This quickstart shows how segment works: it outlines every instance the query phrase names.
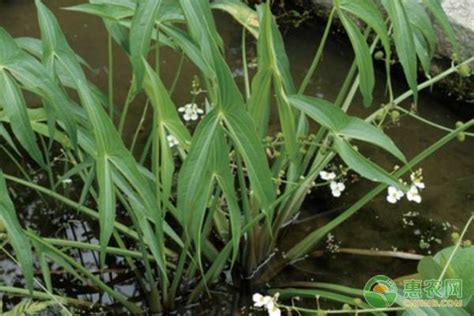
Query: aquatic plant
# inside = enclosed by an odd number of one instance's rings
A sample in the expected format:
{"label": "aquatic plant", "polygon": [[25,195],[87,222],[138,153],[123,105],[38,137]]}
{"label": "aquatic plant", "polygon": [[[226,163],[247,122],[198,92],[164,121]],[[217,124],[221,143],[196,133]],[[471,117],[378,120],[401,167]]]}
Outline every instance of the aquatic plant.
{"label": "aquatic plant", "polygon": [[[382,8],[372,1],[336,0],[313,62],[301,84],[297,85],[292,78],[283,40],[268,2],[253,9],[239,0],[138,0],[94,0],[67,9],[101,16],[108,31],[109,57],[109,90],[105,94],[89,80],[86,74],[87,63],[71,49],[56,18],[40,0],[36,0],[42,39],[13,38],[0,27],[0,133],[8,145],[8,154],[24,174],[25,179],[9,174],[0,174],[0,216],[6,227],[8,240],[23,271],[28,292],[34,299],[54,298],[57,292],[53,285],[51,271],[53,262],[81,281],[90,284],[132,312],[174,310],[180,302],[195,303],[211,289],[215,281],[226,271],[239,272],[257,286],[269,281],[288,265],[304,257],[329,233],[389,186],[390,203],[406,194],[418,202],[416,191],[398,180],[444,145],[473,125],[473,120],[462,124],[409,161],[383,130],[385,123],[403,109],[398,104],[413,96],[415,103],[419,92],[473,61],[455,62],[450,68],[418,85],[418,63],[427,75],[437,40],[427,10],[437,19],[457,52],[458,46],[451,28],[437,0],[417,1],[382,1]],[[99,223],[99,244],[95,243],[42,236],[21,226],[4,180],[31,189]],[[370,192],[324,226],[318,227],[281,254],[276,251],[279,238],[298,213],[309,191],[316,186],[329,185],[333,196],[340,196],[347,186],[329,166],[334,159],[341,159],[346,169],[378,184]],[[355,53],[355,60],[334,103],[304,94],[315,74],[336,15],[346,31]],[[195,86],[193,91],[206,99],[202,110],[194,100],[182,108],[174,104],[172,96],[180,75],[179,68],[172,88],[167,88],[160,76],[160,49],[167,46],[195,65],[205,89]],[[212,10],[224,10],[243,26],[242,56],[244,63],[245,85],[241,92],[224,57],[225,48],[214,21]],[[380,45],[387,75],[387,103],[364,119],[347,114],[359,89],[366,107],[371,106],[375,79],[372,55]],[[114,289],[103,277],[109,256],[123,257],[136,278],[144,305]],[[143,124],[138,125],[132,145],[123,141],[124,130],[130,107],[139,94],[144,94],[152,111],[143,113],[153,121],[144,148],[136,147],[136,137]],[[114,93],[114,62],[113,41],[120,45],[130,58],[133,74],[125,104],[119,108]],[[353,141],[361,141],[390,153],[402,166],[393,172],[385,170],[357,149]],[[391,87],[392,43],[411,90],[395,98]],[[28,156],[49,176],[50,187],[32,182],[18,158]],[[99,274],[93,273],[71,255],[72,248],[99,254]],[[251,79],[247,67],[246,38],[249,34],[257,39],[258,63],[257,73]],[[62,192],[60,183],[76,186],[81,193],[77,201]],[[60,171],[51,164],[59,149],[67,162]],[[23,91],[34,94],[42,103],[33,107],[24,100]],[[317,295],[333,300],[337,286],[332,285]],[[279,132],[270,131],[270,116],[278,117]],[[33,253],[42,275],[42,282],[34,277]],[[62,303],[87,306],[83,301],[65,297]],[[5,293],[19,293],[17,288],[3,287]],[[267,302],[260,305],[276,312]],[[125,217],[117,216],[118,210],[125,212]]]}

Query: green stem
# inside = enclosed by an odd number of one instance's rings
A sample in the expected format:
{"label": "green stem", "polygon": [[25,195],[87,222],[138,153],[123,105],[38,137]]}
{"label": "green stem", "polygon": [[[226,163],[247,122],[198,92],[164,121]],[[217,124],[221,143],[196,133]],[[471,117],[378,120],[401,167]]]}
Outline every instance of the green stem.
{"label": "green stem", "polygon": [[[95,251],[101,251],[100,245],[87,243],[76,241],[60,239],[50,238],[43,238],[44,241],[50,244],[57,246],[65,247],[69,247],[88,250]],[[143,259],[142,253],[140,252],[119,248],[113,247],[107,247],[105,252],[112,254],[120,256],[138,259]],[[147,254],[148,260],[154,260],[153,256]]]}
{"label": "green stem", "polygon": [[120,119],[119,126],[118,130],[120,135],[122,135],[125,124],[126,119],[128,115],[129,108],[134,98],[133,93],[135,83],[133,78],[129,89],[127,95],[124,106],[123,107]]}
{"label": "green stem", "polygon": [[[463,65],[468,64],[474,61],[474,57],[471,57],[465,61],[455,66],[453,66],[447,70],[432,78],[424,82],[417,87],[417,91],[420,91],[426,88],[431,86],[435,83],[445,78],[454,73]],[[400,103],[404,100],[413,95],[413,91],[412,90],[408,90],[408,91],[401,95],[397,98],[394,101],[395,105]]]}
{"label": "green stem", "polygon": [[145,121],[146,115],[148,111],[149,105],[149,99],[147,99],[144,110],[141,117],[137,127],[134,134],[130,148],[130,152],[133,153],[138,139],[138,137]]}
{"label": "green stem", "polygon": [[182,68],[184,63],[185,58],[185,54],[183,53],[182,52],[181,57],[179,63],[178,68],[171,87],[169,91],[169,95],[172,96],[176,88],[177,84],[179,81],[180,76],[182,72]]}
{"label": "green stem", "polygon": [[290,311],[295,311],[299,312],[310,313],[319,315],[320,312],[322,312],[321,315],[338,314],[357,314],[355,315],[366,313],[372,313],[372,314],[384,312],[389,312],[404,311],[410,308],[404,307],[392,307],[384,308],[362,309],[340,310],[318,310],[299,307],[292,306],[278,305],[282,309],[286,309]]}
{"label": "green stem", "polygon": [[31,293],[26,289],[14,287],[4,286],[0,286],[0,293],[6,293],[11,295],[20,296],[31,297],[38,300],[45,300],[50,301],[54,296],[54,300],[66,305],[71,305],[83,307],[91,307],[95,304],[85,301],[73,298],[65,297],[66,296],[53,295],[49,293],[45,293],[40,291],[34,291]]}
{"label": "green stem", "polygon": [[318,66],[322,56],[324,49],[329,33],[336,10],[334,6],[329,16],[324,33],[323,34],[320,44],[311,65],[298,91],[298,94],[304,94],[305,91]]}
{"label": "green stem", "polygon": [[247,101],[250,97],[251,90],[250,87],[250,82],[248,69],[247,60],[246,38],[246,31],[245,27],[243,27],[242,32],[242,65],[244,73],[245,93]]}
{"label": "green stem", "polygon": [[112,37],[110,33],[108,33],[108,88],[109,110],[109,115],[113,121],[114,107],[114,94],[113,67],[113,44]]}
{"label": "green stem", "polygon": [[438,279],[438,282],[441,282],[443,279],[456,253],[460,247],[463,239],[470,225],[474,219],[474,215],[472,215],[467,222],[459,238],[444,267]]}
{"label": "green stem", "polygon": [[[454,131],[455,130],[442,125],[434,123],[408,110],[407,110],[400,106],[396,105],[395,108],[400,111],[415,119],[428,125],[435,128],[445,131],[450,132]],[[474,137],[474,133],[464,132],[465,135],[470,137]]]}

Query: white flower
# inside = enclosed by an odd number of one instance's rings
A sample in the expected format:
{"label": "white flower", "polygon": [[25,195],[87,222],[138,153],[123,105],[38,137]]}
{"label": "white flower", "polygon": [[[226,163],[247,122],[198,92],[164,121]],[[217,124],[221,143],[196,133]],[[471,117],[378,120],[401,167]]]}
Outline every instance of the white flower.
{"label": "white flower", "polygon": [[281,314],[281,310],[277,307],[276,303],[278,298],[278,292],[274,297],[268,296],[264,296],[258,293],[254,293],[252,297],[254,304],[255,307],[262,307],[266,309],[268,313],[269,316],[280,316]]}
{"label": "white flower", "polygon": [[342,192],[345,190],[345,186],[344,183],[340,182],[338,182],[332,181],[330,184],[331,191],[333,196],[336,197],[340,197]]}
{"label": "white flower", "polygon": [[281,310],[277,307],[274,305],[271,307],[267,308],[267,309],[269,316],[281,316]]}
{"label": "white flower", "polygon": [[69,178],[67,178],[61,181],[65,184],[71,184],[72,182],[73,181]]}
{"label": "white flower", "polygon": [[170,134],[171,135],[167,135],[167,139],[169,144],[169,147],[173,147],[179,144],[179,142],[175,136]]}
{"label": "white flower", "polygon": [[199,117],[199,115],[204,113],[204,111],[198,107],[199,106],[195,103],[189,103],[178,109],[179,112],[183,113],[183,119],[186,121],[196,121]]}
{"label": "white flower", "polygon": [[389,203],[394,204],[397,202],[404,196],[404,192],[393,186],[389,186],[391,187],[388,187],[388,194],[386,198]]}
{"label": "white flower", "polygon": [[319,174],[322,179],[325,180],[334,180],[336,178],[336,174],[333,172],[321,171]]}
{"label": "white flower", "polygon": [[412,185],[407,193],[407,198],[410,202],[411,201],[418,203],[418,204],[421,203],[422,199],[418,189],[416,185]]}
{"label": "white flower", "polygon": [[273,299],[271,296],[264,296],[258,293],[254,293],[256,294],[253,294],[252,298],[254,302],[254,306],[257,307],[265,307],[274,300]]}
{"label": "white flower", "polygon": [[418,173],[412,173],[410,176],[411,180],[413,184],[413,185],[420,189],[424,189],[425,188],[425,184],[421,181],[423,181],[423,177],[421,176],[421,172],[416,172]]}

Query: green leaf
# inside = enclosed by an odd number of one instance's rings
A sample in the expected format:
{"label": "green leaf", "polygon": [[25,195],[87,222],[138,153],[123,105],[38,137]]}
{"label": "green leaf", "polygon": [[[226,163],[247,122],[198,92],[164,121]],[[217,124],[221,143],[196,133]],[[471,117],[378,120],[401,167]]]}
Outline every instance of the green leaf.
{"label": "green leaf", "polygon": [[64,8],[64,9],[79,12],[85,13],[98,16],[104,18],[115,20],[117,21],[133,16],[134,10],[129,8],[125,6],[111,4],[99,3],[83,3],[73,6]]}
{"label": "green leaf", "polygon": [[[155,128],[154,149],[154,163],[155,172],[160,173],[160,179],[156,179],[159,185],[162,189],[162,194],[161,199],[166,202],[171,195],[171,190],[173,182],[173,176],[175,168],[171,149],[167,137],[171,135],[177,138],[180,147],[184,149],[188,149],[191,142],[191,137],[186,127],[182,122],[177,112],[176,107],[170,97],[164,85],[154,70],[144,61],[146,70],[145,85],[145,90],[155,109],[154,116],[155,114],[154,124],[156,124]],[[158,156],[158,149],[162,152]],[[156,163],[161,160],[160,164]]]}
{"label": "green leaf", "polygon": [[415,47],[417,55],[424,72],[427,77],[429,77],[431,60],[431,56],[429,54],[429,46],[427,42],[425,37],[423,35],[418,29],[414,29],[413,32]]}
{"label": "green leaf", "polygon": [[238,151],[242,156],[245,163],[252,188],[259,203],[264,212],[271,218],[272,213],[271,206],[276,197],[275,194],[275,186],[273,182],[271,173],[265,153],[252,120],[248,113],[244,111],[239,111],[235,110],[226,114],[224,120],[229,133]]}
{"label": "green leaf", "polygon": [[367,107],[371,105],[373,99],[372,95],[375,84],[374,72],[371,53],[365,38],[353,21],[341,11],[339,11],[339,16],[352,44],[356,56],[356,60],[359,72],[360,82],[359,87],[363,97],[365,106]]}
{"label": "green leaf", "polygon": [[156,112],[159,124],[164,126],[166,130],[177,138],[181,146],[187,149],[191,141],[191,136],[188,130],[181,120],[176,107],[168,93],[162,81],[157,74],[146,61],[144,61],[146,74],[145,81],[145,90]]}
{"label": "green leaf", "polygon": [[190,150],[180,170],[178,181],[178,208],[182,214],[182,219],[186,226],[192,222],[194,215],[199,219],[199,214],[203,214],[207,201],[207,197],[204,193],[210,190],[209,186],[211,181],[212,175],[209,173],[210,169],[210,156],[212,145],[215,139],[219,125],[219,117],[214,109],[206,115],[199,125],[194,135]]}
{"label": "green leaf", "polygon": [[201,234],[204,223],[207,205],[214,186],[214,179],[213,160],[212,160],[216,137],[220,130],[219,118],[216,114],[216,109],[206,115],[199,125],[195,133],[189,154],[187,156],[180,171],[178,179],[178,208],[181,214],[181,220],[183,226],[196,247],[196,254],[199,267],[202,268],[201,255]]}
{"label": "green leaf", "polygon": [[270,119],[270,96],[272,84],[273,71],[269,69],[264,69],[259,67],[259,70],[252,80],[251,95],[247,103],[248,111],[254,121],[258,131],[259,135],[262,139],[267,135]]}
{"label": "green leaf", "polygon": [[413,93],[415,102],[416,104],[418,96],[417,83],[417,66],[416,49],[414,41],[413,34],[408,17],[402,2],[401,1],[381,0],[390,17],[393,27],[393,37],[399,59],[404,71],[406,79]]}
{"label": "green leaf", "polygon": [[36,141],[36,137],[31,126],[27,111],[27,109],[24,98],[19,88],[6,71],[0,69],[0,88],[2,92],[0,95],[0,105],[2,105],[8,117],[9,117],[12,129],[15,136],[21,145],[37,163],[43,167],[46,166],[40,150]]}
{"label": "green leaf", "polygon": [[379,37],[385,50],[386,54],[386,58],[389,63],[390,61],[390,56],[391,52],[389,35],[384,20],[380,11],[375,3],[371,0],[340,0],[339,5],[340,9],[344,11],[352,14],[359,18],[372,28],[376,33]]}
{"label": "green leaf", "polygon": [[239,249],[241,234],[241,213],[234,183],[234,177],[231,170],[231,163],[229,157],[230,151],[225,139],[223,132],[219,130],[213,148],[214,163],[213,170],[215,169],[214,176],[222,191],[226,201],[228,210],[231,229],[231,241],[233,250],[232,263],[235,262],[239,253]]}
{"label": "green leaf", "polygon": [[25,278],[27,288],[31,293],[33,290],[34,277],[31,246],[28,238],[25,234],[20,224],[12,201],[9,196],[5,180],[2,172],[0,169],[0,219],[6,227],[10,243],[15,251],[16,257],[19,262]]}
{"label": "green leaf", "polygon": [[132,20],[132,24],[130,30],[130,56],[133,68],[134,76],[135,77],[136,91],[141,89],[142,84],[145,73],[145,67],[143,63],[143,58],[146,58],[148,54],[150,46],[152,33],[155,26],[155,20],[162,0],[138,0],[138,6]]}
{"label": "green leaf", "polygon": [[112,167],[105,153],[100,151],[97,158],[97,179],[99,187],[99,221],[100,227],[101,263],[105,264],[106,249],[112,235],[114,228],[113,224],[116,217],[116,201],[115,190],[112,179]]}
{"label": "green leaf", "polygon": [[211,7],[214,9],[218,9],[226,12],[230,14],[237,21],[242,25],[257,39],[259,35],[259,24],[256,12],[248,6],[242,2],[238,0],[217,0],[211,3]]}
{"label": "green leaf", "polygon": [[418,3],[414,1],[408,1],[404,0],[403,2],[406,9],[407,15],[412,27],[413,35],[417,54],[424,71],[428,75],[429,73],[431,60],[435,52],[437,39],[431,20],[424,8]]}
{"label": "green leaf", "polygon": [[186,55],[199,69],[206,77],[212,77],[213,75],[212,70],[205,60],[201,54],[200,48],[196,44],[190,37],[188,34],[176,27],[169,25],[163,24],[160,29],[170,37],[179,47]]}
{"label": "green leaf", "polygon": [[351,144],[344,140],[338,137],[335,137],[334,142],[334,148],[341,158],[349,167],[362,176],[372,181],[385,183],[392,186],[400,187],[400,182],[394,177],[388,173],[379,166],[375,164],[366,158],[353,148]]}
{"label": "green leaf", "polygon": [[21,155],[15,144],[8,131],[7,131],[2,123],[0,123],[0,135],[15,152],[18,156],[22,156]]}
{"label": "green leaf", "polygon": [[407,159],[390,138],[379,129],[368,123],[358,118],[349,116],[339,108],[324,100],[302,96],[290,96],[289,99],[291,104],[305,113],[321,125],[329,129],[338,136],[352,138],[370,143],[384,149],[405,163]]}
{"label": "green leaf", "polygon": [[67,71],[72,77],[78,80],[86,81],[86,78],[74,51],[69,46],[56,18],[48,8],[43,4],[41,0],[35,0],[38,13],[38,17],[40,26],[43,45],[43,61],[49,68],[51,74],[56,74],[55,65],[55,60],[57,60]]}
{"label": "green leaf", "polygon": [[97,158],[96,156],[97,165],[96,169],[99,188],[99,215],[100,231],[101,261],[103,265],[105,262],[106,248],[112,235],[114,229],[113,224],[115,220],[116,210],[116,204],[115,189],[112,180],[112,173],[108,155],[112,152],[110,143],[108,139],[109,136],[107,132],[108,125],[100,115],[102,108],[92,109],[94,102],[87,88],[85,88],[80,80],[78,83],[79,94],[84,105],[89,115],[92,124],[97,146]]}
{"label": "green leaf", "polygon": [[[459,279],[463,280],[462,289],[463,298],[467,298],[474,295],[474,246],[470,246],[468,247],[461,247],[457,249],[452,260],[448,266],[444,279]],[[429,256],[422,259],[419,264],[418,269],[423,279],[439,279],[441,272],[448,262],[448,260],[455,248],[453,245],[440,251],[433,256]]]}
{"label": "green leaf", "polygon": [[444,32],[445,32],[449,39],[455,53],[459,56],[460,52],[459,42],[458,41],[455,33],[451,25],[447,16],[440,3],[439,0],[423,0],[423,2],[431,12],[441,26]]}
{"label": "green leaf", "polygon": [[[76,125],[70,112],[73,110],[72,104],[66,95],[57,85],[48,73],[44,66],[33,57],[20,49],[13,39],[4,29],[0,28],[0,66],[5,68],[22,84],[25,89],[30,91],[42,98],[46,107],[50,114],[50,120],[56,117],[64,123],[64,127],[74,147],[77,142],[77,136]],[[54,135],[54,130],[50,127],[50,135]]]}
{"label": "green leaf", "polygon": [[356,139],[373,144],[382,148],[393,155],[406,164],[406,158],[390,137],[383,133],[380,129],[365,121],[356,117],[351,117],[349,121],[341,128],[337,132],[337,134],[354,139]]}
{"label": "green leaf", "polygon": [[[147,244],[151,246],[155,246],[161,249],[161,256],[156,258],[158,265],[162,271],[166,271],[166,267],[163,259],[164,255],[164,239],[162,236],[162,226],[164,225],[162,215],[162,211],[157,202],[151,187],[148,182],[139,170],[138,165],[131,154],[126,148],[113,124],[103,108],[97,105],[95,100],[84,82],[78,81],[79,93],[82,103],[86,109],[93,132],[96,140],[97,152],[97,176],[105,180],[101,183],[101,195],[106,194],[110,194],[112,190],[109,175],[111,166],[130,183],[130,185],[137,194],[138,200],[136,203],[142,205],[134,209],[144,210],[139,214],[135,214],[138,218],[147,217],[152,219],[156,225],[157,230],[156,234],[156,238],[146,240]],[[106,196],[102,197],[98,196],[103,208],[99,212],[105,212],[103,219],[112,217],[116,213],[110,208],[113,201]],[[107,239],[101,241],[101,248],[107,245],[109,240],[107,238],[110,231],[110,225],[113,225],[113,221],[105,223],[100,227],[102,236]],[[155,244],[157,239],[159,244]],[[130,194],[127,195],[131,198]]]}
{"label": "green leaf", "polygon": [[202,45],[209,41],[221,48],[223,47],[223,40],[219,35],[215,24],[210,5],[209,0],[178,0],[184,13],[188,24],[188,29],[193,38],[198,44]]}
{"label": "green leaf", "polygon": [[[261,31],[258,41],[259,67],[259,73],[264,73],[268,71],[272,73],[279,115],[280,125],[281,125],[285,141],[285,145],[291,161],[297,161],[299,153],[299,145],[297,141],[296,124],[296,120],[294,110],[290,105],[287,98],[287,94],[293,94],[297,91],[290,73],[289,63],[283,43],[282,37],[279,31],[276,23],[271,13],[269,5],[258,6],[258,11],[260,19]],[[265,103],[260,105],[255,105],[263,108],[259,112],[264,111],[267,106]],[[267,93],[264,91],[254,90],[253,94]]]}

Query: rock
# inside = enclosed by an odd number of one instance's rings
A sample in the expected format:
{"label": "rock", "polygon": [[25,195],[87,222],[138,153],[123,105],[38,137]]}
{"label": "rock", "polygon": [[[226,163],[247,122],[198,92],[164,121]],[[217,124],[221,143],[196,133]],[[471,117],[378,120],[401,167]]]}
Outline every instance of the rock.
{"label": "rock", "polygon": [[[442,0],[442,5],[453,27],[458,39],[460,46],[461,59],[466,59],[474,55],[474,6],[472,0]],[[439,42],[438,49],[438,53],[442,56],[449,57],[451,52],[450,47],[446,40],[446,38],[440,31],[437,26],[438,38]]]}

